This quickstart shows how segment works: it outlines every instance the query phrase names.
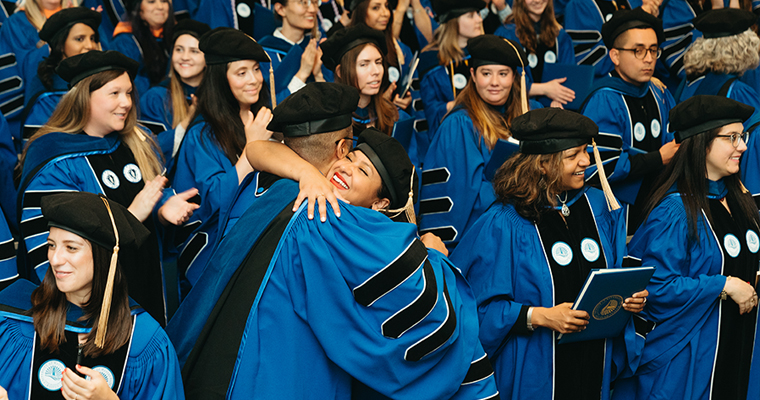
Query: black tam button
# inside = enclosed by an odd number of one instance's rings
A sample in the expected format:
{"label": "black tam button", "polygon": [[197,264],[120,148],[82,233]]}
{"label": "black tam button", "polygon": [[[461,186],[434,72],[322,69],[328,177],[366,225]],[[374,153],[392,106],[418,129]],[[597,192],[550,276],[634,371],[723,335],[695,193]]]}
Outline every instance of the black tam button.
{"label": "black tam button", "polygon": [[744,32],[752,26],[757,20],[755,14],[749,11],[739,9],[727,8],[722,8],[705,12],[696,17],[693,21],[695,28],[701,32],[706,39],[733,36]]}
{"label": "black tam button", "polygon": [[[41,199],[41,208],[43,216],[48,222],[48,226],[60,228],[78,235],[107,249],[112,249],[116,242],[112,223],[108,211],[101,195],[85,192],[71,192],[46,196]],[[123,206],[113,201],[107,199],[119,234],[119,246],[123,249],[137,249],[150,234],[149,230]]]}
{"label": "black tam button", "polygon": [[287,137],[307,136],[313,134],[332,132],[349,127],[352,123],[352,113],[356,110],[359,100],[359,91],[354,87],[337,83],[316,82],[308,84],[303,88],[288,97],[274,109],[272,120],[266,128],[274,132],[281,132]]}
{"label": "black tam button", "polygon": [[438,23],[443,24],[464,14],[474,11],[478,11],[486,7],[485,1],[481,0],[432,0],[431,5],[433,10],[436,15],[436,19]]}
{"label": "black tam button", "polygon": [[555,153],[584,144],[590,143],[592,138],[598,136],[598,127],[591,119],[573,111],[555,108],[544,108],[527,112],[521,116],[517,117],[512,121],[511,130],[512,137],[520,141],[520,151],[525,154],[550,154]]}
{"label": "black tam button", "polygon": [[680,143],[685,139],[698,134],[733,123],[746,121],[754,112],[755,108],[722,96],[706,95],[696,95],[680,103],[670,110],[669,117],[670,128],[674,133],[676,142]]}
{"label": "black tam button", "polygon": [[358,24],[338,31],[321,44],[323,54],[321,58],[324,66],[333,72],[340,63],[343,55],[355,47],[367,43],[372,43],[378,47],[382,55],[387,54],[387,49],[385,36],[382,32],[371,28],[364,24]]}
{"label": "black tam button", "polygon": [[199,49],[204,52],[205,60],[207,65],[224,64],[231,62],[243,60],[252,60],[260,62],[270,62],[270,59],[262,47],[253,38],[239,30],[226,27],[219,27],[208,32],[199,38]]}
{"label": "black tam button", "polygon": [[101,51],[93,50],[86,53],[67,58],[61,61],[56,69],[56,73],[72,87],[81,80],[97,73],[109,70],[122,70],[129,73],[133,79],[139,66],[139,63],[117,51]]}
{"label": "black tam button", "polygon": [[468,48],[471,58],[471,65],[475,68],[484,65],[505,65],[513,68],[522,67],[527,64],[527,57],[522,47],[519,43],[494,35],[486,34],[472,38],[468,40]]}
{"label": "black tam button", "polygon": [[372,162],[391,194],[391,200],[389,208],[394,209],[404,207],[409,197],[410,189],[413,193],[413,203],[417,201],[417,179],[411,180],[414,168],[404,148],[397,140],[374,128],[368,128],[359,135],[356,150],[362,151]]}
{"label": "black tam button", "polygon": [[609,49],[613,48],[614,42],[617,37],[624,32],[631,29],[645,29],[650,28],[654,30],[657,36],[658,44],[661,44],[664,40],[664,33],[661,20],[655,17],[639,7],[631,10],[619,10],[615,12],[610,20],[603,24],[602,29],[602,35],[605,46]]}
{"label": "black tam button", "polygon": [[40,39],[46,42],[51,42],[54,37],[58,34],[78,23],[82,23],[88,26],[97,32],[101,21],[101,14],[86,7],[73,7],[60,10],[47,19],[39,33]]}

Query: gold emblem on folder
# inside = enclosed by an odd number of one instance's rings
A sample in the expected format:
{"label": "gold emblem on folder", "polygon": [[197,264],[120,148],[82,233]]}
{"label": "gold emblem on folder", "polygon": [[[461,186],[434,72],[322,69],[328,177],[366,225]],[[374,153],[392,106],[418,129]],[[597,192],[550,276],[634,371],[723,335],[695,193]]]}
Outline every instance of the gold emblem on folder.
{"label": "gold emblem on folder", "polygon": [[601,300],[594,308],[592,314],[593,318],[597,320],[603,320],[611,317],[617,313],[622,307],[623,301],[623,297],[619,295],[611,295]]}

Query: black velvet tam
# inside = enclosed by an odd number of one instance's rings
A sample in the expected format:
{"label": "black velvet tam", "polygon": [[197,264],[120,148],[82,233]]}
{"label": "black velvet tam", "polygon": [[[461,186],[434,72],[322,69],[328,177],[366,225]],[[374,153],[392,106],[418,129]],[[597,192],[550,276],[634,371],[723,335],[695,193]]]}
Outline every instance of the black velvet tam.
{"label": "black velvet tam", "polygon": [[603,24],[602,29],[602,36],[605,46],[609,49],[613,48],[614,41],[619,35],[628,30],[633,29],[643,29],[650,28],[654,30],[657,36],[658,44],[661,44],[664,40],[664,33],[661,20],[655,17],[638,7],[632,10],[619,10],[614,12],[612,18]]}
{"label": "black velvet tam", "polygon": [[123,70],[129,73],[133,79],[139,67],[139,63],[117,51],[101,51],[93,50],[86,53],[67,58],[61,61],[56,69],[56,73],[65,81],[69,83],[69,87],[72,87],[85,78],[100,72],[111,70]]}
{"label": "black velvet tam", "polygon": [[440,25],[465,14],[474,11],[479,11],[487,6],[484,0],[432,0],[431,5],[433,10],[436,15],[436,19]]}
{"label": "black velvet tam", "polygon": [[701,32],[706,39],[733,36],[744,32],[752,26],[757,20],[755,14],[749,11],[739,9],[727,8],[706,11],[693,20],[695,28]]}
{"label": "black velvet tam", "polygon": [[372,162],[391,194],[390,209],[397,209],[405,206],[409,197],[410,189],[413,193],[413,203],[417,200],[418,179],[411,180],[414,168],[404,148],[397,140],[374,128],[368,128],[359,135],[356,150],[362,151]]}
{"label": "black velvet tam", "polygon": [[323,51],[322,60],[324,66],[333,72],[340,63],[343,55],[355,47],[367,43],[373,43],[379,48],[382,55],[387,54],[386,40],[384,34],[363,24],[359,24],[354,26],[342,29],[331,36],[320,45]]}
{"label": "black velvet tam", "polygon": [[262,47],[253,38],[239,30],[225,27],[219,27],[208,32],[199,38],[199,49],[204,52],[205,60],[207,65],[224,64],[231,62],[243,60],[252,60],[260,62],[270,62],[270,59]]}
{"label": "black velvet tam", "polygon": [[352,123],[352,113],[356,110],[359,100],[359,93],[357,89],[351,86],[335,83],[315,82],[308,84],[303,88],[288,97],[274,109],[272,119],[267,128],[274,132],[281,132],[287,137],[296,137],[322,133],[332,132],[349,127]]}
{"label": "black velvet tam", "polygon": [[40,39],[46,42],[50,42],[57,34],[61,33],[72,26],[78,23],[82,23],[92,28],[96,33],[101,22],[101,14],[86,7],[73,7],[60,10],[51,16],[44,24],[42,28],[39,32]]}
{"label": "black velvet tam", "polygon": [[550,154],[555,153],[584,144],[590,143],[592,139],[598,135],[598,126],[589,118],[572,111],[555,108],[544,108],[528,112],[512,120],[511,133],[514,138],[520,141],[520,151],[525,154]]}
{"label": "black velvet tam", "polygon": [[671,110],[669,116],[670,129],[674,131],[676,143],[680,143],[685,139],[698,134],[736,122],[744,123],[753,113],[755,108],[722,96],[706,95],[696,95],[680,103]]}

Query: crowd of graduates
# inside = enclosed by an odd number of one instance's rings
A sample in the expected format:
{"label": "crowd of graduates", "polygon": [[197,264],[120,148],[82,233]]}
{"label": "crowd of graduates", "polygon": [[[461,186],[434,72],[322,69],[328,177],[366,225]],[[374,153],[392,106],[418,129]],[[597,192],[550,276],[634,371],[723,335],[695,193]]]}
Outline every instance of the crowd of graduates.
{"label": "crowd of graduates", "polygon": [[[757,399],[760,395],[757,282],[760,277],[760,42],[758,30],[760,3],[741,0],[20,0],[0,2],[0,367],[0,400],[27,398],[104,399],[114,398],[609,399]],[[604,312],[627,314],[623,331],[592,340],[558,342],[604,317],[572,307],[592,270],[654,266],[650,283],[632,293],[617,293]]]}

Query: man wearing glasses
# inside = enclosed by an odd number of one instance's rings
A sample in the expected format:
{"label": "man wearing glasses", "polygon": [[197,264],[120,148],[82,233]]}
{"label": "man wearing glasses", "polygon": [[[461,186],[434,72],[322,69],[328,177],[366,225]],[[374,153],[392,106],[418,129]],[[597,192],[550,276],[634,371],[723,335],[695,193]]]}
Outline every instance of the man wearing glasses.
{"label": "man wearing glasses", "polygon": [[[597,140],[605,167],[605,171],[616,196],[624,205],[629,237],[643,220],[642,212],[647,200],[647,195],[658,174],[671,159],[678,147],[673,140],[673,135],[668,130],[668,113],[675,104],[673,97],[660,81],[652,77],[661,51],[659,47],[663,40],[662,22],[640,8],[632,10],[618,10],[602,28],[603,41],[609,50],[609,57],[614,65],[614,70],[609,76],[598,81],[581,110],[583,114],[592,119],[599,127],[600,136]],[[592,166],[585,171],[591,183],[598,182],[597,170]]]}

